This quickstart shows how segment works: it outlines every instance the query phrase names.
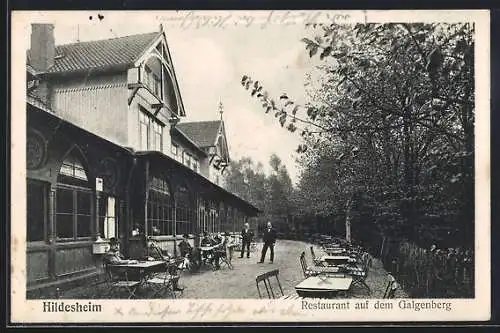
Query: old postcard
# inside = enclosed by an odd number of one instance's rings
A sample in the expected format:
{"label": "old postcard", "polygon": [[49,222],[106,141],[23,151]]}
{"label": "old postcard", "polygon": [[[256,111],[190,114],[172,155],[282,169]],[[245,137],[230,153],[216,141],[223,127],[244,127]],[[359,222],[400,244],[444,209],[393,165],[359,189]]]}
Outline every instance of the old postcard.
{"label": "old postcard", "polygon": [[11,275],[11,323],[105,323],[250,322],[477,321],[490,319],[489,11],[365,11],[101,11],[12,12]]}

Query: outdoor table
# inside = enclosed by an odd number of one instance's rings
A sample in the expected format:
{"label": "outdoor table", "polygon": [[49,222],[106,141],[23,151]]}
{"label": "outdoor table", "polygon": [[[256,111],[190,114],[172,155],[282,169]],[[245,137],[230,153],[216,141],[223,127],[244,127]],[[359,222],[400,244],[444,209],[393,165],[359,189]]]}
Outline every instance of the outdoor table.
{"label": "outdoor table", "polygon": [[128,263],[116,264],[111,265],[114,267],[119,267],[124,268],[128,270],[134,270],[138,271],[141,278],[141,285],[145,281],[150,273],[155,269],[163,265],[171,263],[168,261],[158,260],[140,261],[132,260]]}
{"label": "outdoor table", "polygon": [[354,261],[356,260],[348,256],[330,255],[325,255],[320,258],[320,260],[325,262],[330,265],[334,265],[336,266],[346,264]]}
{"label": "outdoor table", "polygon": [[342,248],[338,247],[340,248],[325,248],[324,251],[325,252],[329,255],[336,255],[346,253],[347,251],[346,249]]}
{"label": "outdoor table", "polygon": [[132,269],[139,269],[145,270],[153,268],[158,266],[163,265],[167,262],[166,261],[160,260],[147,260],[142,261],[132,260],[131,261],[127,263],[117,264],[113,264],[113,266],[120,267],[124,267]]}
{"label": "outdoor table", "polygon": [[295,287],[297,294],[302,297],[325,298],[333,297],[339,292],[347,292],[349,289],[353,280],[351,276],[320,276],[312,276],[307,278],[297,285]]}

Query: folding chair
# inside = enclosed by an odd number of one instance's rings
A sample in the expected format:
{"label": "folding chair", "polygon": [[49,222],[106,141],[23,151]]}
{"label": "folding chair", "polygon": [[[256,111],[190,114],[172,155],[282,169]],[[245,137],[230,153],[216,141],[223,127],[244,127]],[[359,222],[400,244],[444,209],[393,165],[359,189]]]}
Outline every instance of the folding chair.
{"label": "folding chair", "polygon": [[398,284],[395,279],[393,275],[389,274],[388,275],[388,284],[387,284],[383,298],[386,299],[393,299],[395,296],[395,292],[396,292],[398,288]]}
{"label": "folding chair", "polygon": [[224,265],[228,267],[229,269],[233,269],[232,262],[233,251],[233,247],[231,246],[225,246],[225,249],[220,250],[218,251],[219,257],[219,265],[221,268],[223,264]]}
{"label": "folding chair", "polygon": [[368,276],[369,271],[372,264],[372,260],[367,252],[365,252],[362,256],[362,265],[361,267],[357,266],[351,267],[349,268],[349,272],[353,278],[352,286],[359,285],[366,288],[371,295],[371,291],[369,286],[367,285],[366,280]]}
{"label": "folding chair", "polygon": [[312,266],[308,266],[305,256],[305,252],[303,251],[300,256],[300,262],[303,272],[304,276],[307,278],[311,276],[314,276],[322,274],[339,276],[344,276],[343,272],[341,271],[339,267],[334,267]]}
{"label": "folding chair", "polygon": [[112,265],[104,262],[103,266],[106,276],[106,283],[110,291],[117,290],[121,289],[127,291],[128,295],[128,299],[135,298],[137,297],[135,293],[141,282],[139,281],[133,281],[129,280],[128,275],[126,268],[121,267]]}
{"label": "folding chair", "polygon": [[[275,269],[275,270],[270,271],[257,276],[256,279],[256,284],[259,296],[259,298],[262,298],[261,289],[260,291],[259,283],[263,282],[266,289],[267,295],[269,299],[279,298],[284,296],[284,293],[281,284],[279,280],[279,269]],[[275,295],[270,278],[274,276],[276,280],[279,288],[280,294],[281,295]]]}
{"label": "folding chair", "polygon": [[174,291],[173,284],[174,279],[179,278],[179,276],[175,276],[170,273],[168,267],[169,263],[165,263],[165,272],[159,272],[155,273],[146,278],[144,285],[152,289],[152,293],[148,297],[152,297],[159,294],[163,295],[165,291],[170,292],[175,299],[176,295]]}
{"label": "folding chair", "polygon": [[319,259],[321,258],[317,258],[315,254],[313,246],[310,246],[310,250],[312,258],[312,260],[315,266],[323,266],[323,262]]}

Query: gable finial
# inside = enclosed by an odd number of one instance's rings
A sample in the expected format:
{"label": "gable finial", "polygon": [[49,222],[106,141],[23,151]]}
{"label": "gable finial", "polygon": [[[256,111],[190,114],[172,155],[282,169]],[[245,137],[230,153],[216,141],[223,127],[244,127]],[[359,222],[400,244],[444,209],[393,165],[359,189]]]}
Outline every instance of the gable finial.
{"label": "gable finial", "polygon": [[164,28],[162,23],[160,23],[159,26],[159,31],[162,32],[164,31]]}
{"label": "gable finial", "polygon": [[223,104],[220,100],[219,105],[219,110],[221,122],[223,119],[224,108],[223,110]]}

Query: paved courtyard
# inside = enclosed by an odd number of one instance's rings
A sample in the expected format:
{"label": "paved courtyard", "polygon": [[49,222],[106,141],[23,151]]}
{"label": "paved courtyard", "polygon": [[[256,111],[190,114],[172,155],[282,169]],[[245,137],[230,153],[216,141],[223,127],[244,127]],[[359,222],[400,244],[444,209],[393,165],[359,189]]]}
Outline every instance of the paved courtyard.
{"label": "paved courtyard", "polygon": [[[258,244],[257,249],[252,253],[250,258],[239,258],[239,253],[235,253],[232,261],[234,269],[231,270],[223,266],[219,271],[212,271],[208,268],[203,268],[197,273],[192,274],[188,272],[182,273],[181,283],[185,288],[182,298],[193,299],[205,298],[209,299],[220,298],[226,299],[249,298],[259,298],[255,281],[256,276],[273,269],[279,269],[279,276],[285,295],[295,294],[294,287],[304,279],[299,260],[300,252],[305,251],[309,265],[312,265],[309,244],[303,242],[287,240],[278,240],[275,249],[275,259],[273,264],[268,263],[269,259],[269,251],[264,264],[258,264],[262,244]],[[366,281],[372,291],[370,296],[363,288],[354,287],[353,292],[354,297],[373,298],[382,298],[387,282],[387,274],[379,260],[374,259],[369,275]],[[106,285],[80,287],[64,292],[61,298],[97,298],[105,293],[102,289]],[[395,297],[407,297],[403,291],[398,290]],[[315,246],[315,251],[318,256],[322,253],[319,247]]]}

